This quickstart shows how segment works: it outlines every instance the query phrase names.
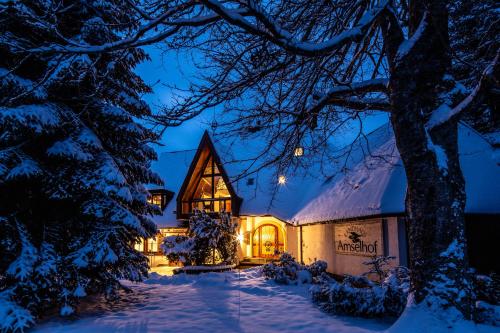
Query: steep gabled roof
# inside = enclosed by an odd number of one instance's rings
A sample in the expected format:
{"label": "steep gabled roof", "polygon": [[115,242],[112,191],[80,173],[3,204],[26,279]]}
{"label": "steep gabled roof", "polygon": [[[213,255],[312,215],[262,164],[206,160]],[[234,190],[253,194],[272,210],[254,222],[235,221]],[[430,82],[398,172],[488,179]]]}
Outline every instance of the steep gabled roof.
{"label": "steep gabled roof", "polygon": [[190,195],[195,189],[199,181],[206,166],[206,160],[211,156],[216,164],[231,196],[231,199],[233,203],[232,208],[232,212],[234,216],[238,216],[241,200],[238,196],[227,174],[223,163],[222,163],[217,151],[207,131],[205,131],[199,145],[193,158],[178,194],[176,198],[177,204],[177,211],[176,209],[177,218],[181,218],[182,201],[186,195]]}

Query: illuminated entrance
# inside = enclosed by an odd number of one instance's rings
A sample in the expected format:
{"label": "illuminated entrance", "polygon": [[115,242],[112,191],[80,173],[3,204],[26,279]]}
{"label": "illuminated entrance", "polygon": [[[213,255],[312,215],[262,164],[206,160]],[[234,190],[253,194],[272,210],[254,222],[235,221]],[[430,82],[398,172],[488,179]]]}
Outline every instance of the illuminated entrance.
{"label": "illuminated entrance", "polygon": [[277,226],[269,224],[265,224],[257,228],[254,232],[252,242],[252,252],[253,257],[268,258],[278,258],[280,253],[284,252],[284,238],[282,233]]}

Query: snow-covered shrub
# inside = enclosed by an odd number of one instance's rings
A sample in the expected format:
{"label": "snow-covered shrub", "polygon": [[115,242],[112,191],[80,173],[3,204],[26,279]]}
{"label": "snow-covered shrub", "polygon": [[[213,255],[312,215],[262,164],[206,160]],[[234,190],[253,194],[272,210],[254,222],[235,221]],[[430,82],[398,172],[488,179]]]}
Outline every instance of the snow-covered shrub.
{"label": "snow-covered shrub", "polygon": [[[310,290],[312,295],[313,300],[322,310],[332,313],[366,317],[387,316],[399,316],[406,306],[409,288],[409,280],[408,269],[401,267],[397,267],[392,269],[379,271],[384,278],[381,282],[372,281],[365,276],[347,276],[340,282],[325,274],[322,275],[316,279],[317,284],[313,285]],[[375,261],[371,260],[368,264],[373,265]],[[376,263],[384,262],[384,260],[380,260]]]}
{"label": "snow-covered shrub", "polygon": [[393,256],[376,256],[367,261],[363,262],[364,265],[369,266],[370,269],[367,272],[363,273],[363,276],[367,276],[369,277],[374,275],[377,277],[377,281],[383,281],[387,276],[390,270],[389,266],[391,261],[396,258]]}
{"label": "snow-covered shrub", "polygon": [[475,313],[474,320],[479,323],[486,324],[494,326],[500,326],[500,306],[491,304],[483,301],[476,301],[475,306]]}
{"label": "snow-covered shrub", "polygon": [[171,262],[180,262],[184,264],[192,262],[192,258],[191,254],[195,243],[194,243],[193,239],[186,236],[169,236],[164,238],[163,243],[161,246],[163,252],[167,258]]}
{"label": "snow-covered shrub", "polygon": [[199,265],[219,263],[228,264],[234,263],[236,259],[237,241],[237,223],[232,220],[230,214],[221,212],[218,219],[214,219],[206,213],[202,211],[196,210],[190,219],[188,232],[188,236],[178,237],[166,237],[161,247],[168,259],[174,261],[180,261],[185,265]]}
{"label": "snow-covered shrub", "polygon": [[141,49],[131,49],[108,52],[104,54],[86,54],[67,52],[32,53],[25,50],[54,46],[60,50],[78,45],[100,45],[117,41],[140,23],[131,2],[109,0],[60,2],[36,0],[0,2],[0,144],[0,331],[21,330],[42,314],[55,310],[65,316],[73,313],[80,298],[92,293],[112,295],[121,287],[120,279],[139,281],[148,273],[148,258],[135,250],[133,243],[156,234],[156,227],[149,217],[156,209],[147,203],[148,193],[143,184],[158,184],[162,181],[150,169],[150,162],[157,156],[148,143],[157,140],[157,135],[136,121],[152,114],[141,96],[151,90],[134,72],[134,66],[149,57]]}
{"label": "snow-covered shrub", "polygon": [[500,305],[500,277],[494,273],[490,275],[474,274],[473,277],[474,288],[475,294],[478,300],[484,301],[494,305]]}
{"label": "snow-covered shrub", "polygon": [[473,276],[474,290],[476,297],[475,311],[474,318],[476,322],[488,324],[496,326],[500,326],[500,280],[497,275],[493,273],[494,274],[488,275],[474,274]]}
{"label": "snow-covered shrub", "polygon": [[319,276],[326,271],[327,265],[325,261],[316,261],[309,265],[303,265],[295,261],[292,255],[286,252],[282,254],[277,262],[272,262],[264,265],[262,269],[262,273],[265,278],[274,280],[276,283],[283,284],[312,283],[314,278]]}
{"label": "snow-covered shrub", "polygon": [[317,260],[310,264],[311,265],[306,266],[306,269],[310,272],[313,277],[317,277],[326,272],[327,267],[327,263],[325,261],[319,260]]}

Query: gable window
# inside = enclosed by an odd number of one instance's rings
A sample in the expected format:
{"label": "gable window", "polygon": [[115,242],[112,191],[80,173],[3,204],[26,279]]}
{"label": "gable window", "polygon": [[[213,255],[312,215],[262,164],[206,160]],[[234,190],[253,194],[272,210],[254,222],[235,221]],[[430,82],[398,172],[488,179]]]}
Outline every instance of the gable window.
{"label": "gable window", "polygon": [[160,194],[152,194],[148,199],[148,201],[149,203],[157,206],[161,208],[162,206],[162,195]]}
{"label": "gable window", "polygon": [[177,196],[177,207],[176,214],[178,219],[184,220],[189,218],[195,209],[203,210],[208,213],[218,213],[224,211],[232,214],[238,217],[241,200],[237,195],[227,175],[223,164],[222,164],[208,133],[209,132],[205,132],[188,171],[181,188]]}
{"label": "gable window", "polygon": [[157,206],[163,211],[167,205],[173,197],[174,193],[170,191],[166,190],[150,190],[150,195],[147,199],[148,204],[149,203]]}
{"label": "gable window", "polygon": [[191,200],[183,202],[183,212],[191,212],[197,209],[204,210],[208,212],[220,212],[222,211],[231,212],[231,196],[221,173],[212,156],[208,157],[207,161],[191,199]]}

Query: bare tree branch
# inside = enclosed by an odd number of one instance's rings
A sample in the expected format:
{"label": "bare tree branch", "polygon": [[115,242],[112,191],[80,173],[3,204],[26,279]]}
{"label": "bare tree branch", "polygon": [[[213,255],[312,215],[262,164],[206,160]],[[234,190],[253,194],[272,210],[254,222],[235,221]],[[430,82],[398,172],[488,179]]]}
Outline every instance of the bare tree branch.
{"label": "bare tree branch", "polygon": [[262,23],[265,29],[251,23],[242,16],[237,13],[226,8],[217,0],[201,0],[204,4],[222,17],[227,21],[245,30],[246,32],[264,37],[287,50],[296,54],[306,56],[316,56],[330,53],[353,41],[360,41],[365,35],[370,26],[382,15],[389,4],[387,0],[382,1],[364,14],[354,27],[344,30],[339,34],[331,37],[329,40],[317,43],[309,41],[304,41],[295,39],[290,32],[280,26],[265,13],[261,6],[257,5],[254,1],[248,1],[248,6],[251,14],[255,17],[257,21]]}

